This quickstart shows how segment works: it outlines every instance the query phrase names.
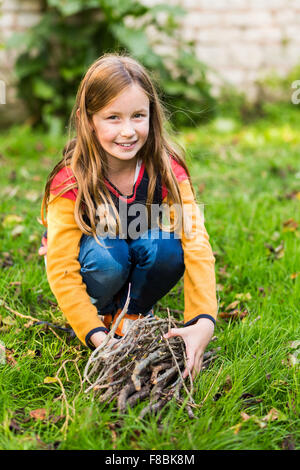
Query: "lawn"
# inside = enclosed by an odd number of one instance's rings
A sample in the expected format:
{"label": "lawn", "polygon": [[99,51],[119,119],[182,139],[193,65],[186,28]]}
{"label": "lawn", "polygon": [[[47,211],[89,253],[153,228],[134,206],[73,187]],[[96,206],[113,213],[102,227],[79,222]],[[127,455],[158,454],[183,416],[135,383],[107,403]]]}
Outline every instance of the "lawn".
{"label": "lawn", "polygon": [[[245,125],[231,116],[220,116],[208,124],[198,128],[183,129],[178,138],[187,150],[187,158],[199,202],[205,204],[205,222],[216,261],[219,314],[214,340],[208,348],[219,348],[217,360],[195,380],[194,400],[199,406],[193,410],[197,419],[191,420],[184,407],[171,400],[159,416],[151,415],[139,421],[142,402],[121,417],[110,405],[99,404],[95,397],[82,392],[80,378],[90,353],[77,339],[70,338],[63,331],[34,324],[30,319],[17,316],[15,312],[64,326],[65,322],[48,284],[43,260],[37,254],[43,227],[39,225],[41,197],[47,175],[59,158],[66,139],[31,131],[28,126],[15,127],[0,135],[0,267],[0,339],[6,350],[6,357],[0,356],[0,449],[153,449],[162,450],[205,449],[224,450],[267,449],[300,449],[299,388],[299,358],[300,252],[299,244],[300,160],[299,111],[295,105],[264,105],[265,115]],[[182,281],[157,305],[156,314],[166,315],[166,306],[175,310],[174,317],[180,318],[179,310],[183,310]],[[61,391],[65,391],[68,407]],[[59,370],[59,380],[54,378]]]}

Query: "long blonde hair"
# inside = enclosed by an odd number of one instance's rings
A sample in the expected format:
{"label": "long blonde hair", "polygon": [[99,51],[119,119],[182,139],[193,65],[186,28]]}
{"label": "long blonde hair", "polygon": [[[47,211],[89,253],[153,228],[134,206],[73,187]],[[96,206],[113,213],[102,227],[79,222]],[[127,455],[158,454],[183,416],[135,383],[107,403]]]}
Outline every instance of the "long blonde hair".
{"label": "long blonde hair", "polygon": [[[82,233],[93,236],[97,242],[96,232],[97,220],[96,209],[101,205],[115,207],[105,181],[107,173],[107,160],[106,155],[91,127],[92,116],[111,102],[121,92],[127,87],[133,84],[138,84],[148,96],[150,105],[150,113],[149,132],[146,142],[136,155],[144,164],[149,177],[148,191],[146,205],[149,216],[157,179],[157,175],[161,175],[161,180],[168,192],[168,200],[182,207],[182,201],[177,180],[172,169],[170,155],[183,167],[190,180],[190,174],[184,160],[184,152],[182,148],[173,142],[165,127],[167,121],[165,113],[155,88],[145,68],[130,56],[118,54],[105,54],[99,58],[90,66],[80,84],[70,118],[69,129],[69,140],[63,151],[63,157],[48,176],[41,208],[41,218],[43,225],[47,227],[47,222],[44,216],[44,210],[48,211],[48,205],[69,190],[77,188],[78,192],[75,203],[74,215],[76,222]],[[69,178],[65,180],[63,189],[50,201],[50,186],[57,173],[63,168],[69,166],[77,182],[65,185]],[[71,138],[72,129],[75,129],[76,138]],[[120,222],[115,209],[116,221]],[[79,108],[79,115],[75,114]]]}

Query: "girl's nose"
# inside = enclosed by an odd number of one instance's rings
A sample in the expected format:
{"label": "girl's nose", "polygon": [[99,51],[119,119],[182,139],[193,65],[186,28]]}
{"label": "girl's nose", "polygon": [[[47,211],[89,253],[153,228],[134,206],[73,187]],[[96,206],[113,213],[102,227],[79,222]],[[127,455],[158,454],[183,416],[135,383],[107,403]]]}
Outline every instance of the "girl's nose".
{"label": "girl's nose", "polygon": [[122,137],[130,137],[134,135],[135,135],[135,131],[132,126],[128,125],[123,127],[121,133],[120,133]]}

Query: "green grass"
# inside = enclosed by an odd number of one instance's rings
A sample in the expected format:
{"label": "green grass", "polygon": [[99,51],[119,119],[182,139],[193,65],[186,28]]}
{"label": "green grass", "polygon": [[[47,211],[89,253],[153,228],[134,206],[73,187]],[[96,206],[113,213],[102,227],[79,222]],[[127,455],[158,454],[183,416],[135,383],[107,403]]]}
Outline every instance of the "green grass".
{"label": "green grass", "polygon": [[[57,330],[61,340],[43,326],[32,326],[0,305],[0,339],[6,345],[7,358],[4,364],[0,364],[0,449],[225,449],[230,450],[300,448],[299,405],[299,364],[292,366],[288,359],[292,351],[290,343],[299,339],[300,276],[291,276],[300,272],[299,226],[283,225],[289,218],[300,224],[299,218],[300,164],[299,112],[296,106],[265,106],[265,117],[244,126],[229,116],[220,117],[203,127],[183,130],[179,139],[187,147],[187,157],[200,203],[205,203],[205,222],[215,256],[220,313],[240,294],[251,294],[240,305],[249,312],[244,319],[218,321],[215,331],[217,338],[209,347],[221,347],[216,362],[196,380],[194,400],[204,405],[196,411],[197,420],[191,422],[184,408],[171,401],[160,416],[150,416],[139,422],[138,416],[143,404],[139,404],[123,416],[95,400],[93,396],[81,393],[79,379],[74,363],[76,359],[82,373],[90,352],[75,339],[69,340]],[[12,128],[8,133],[0,135],[0,194],[0,247],[0,298],[13,310],[63,325],[64,320],[48,284],[43,261],[37,254],[43,229],[38,223],[41,198],[47,175],[59,158],[65,138],[55,138],[34,132],[25,126]],[[74,404],[75,410],[65,435],[63,427],[66,411],[58,383],[44,383],[45,377],[53,377],[66,359],[68,380],[64,372],[60,374],[70,404]],[[158,305],[183,310],[182,281]],[[43,420],[31,419],[30,411],[44,408],[47,414]],[[274,420],[262,421],[273,407],[277,410]],[[247,413],[251,418],[243,422],[241,412]],[[265,245],[275,248],[282,245],[277,254]],[[11,220],[8,215],[19,215],[20,220]],[[200,192],[202,183],[206,187]]]}

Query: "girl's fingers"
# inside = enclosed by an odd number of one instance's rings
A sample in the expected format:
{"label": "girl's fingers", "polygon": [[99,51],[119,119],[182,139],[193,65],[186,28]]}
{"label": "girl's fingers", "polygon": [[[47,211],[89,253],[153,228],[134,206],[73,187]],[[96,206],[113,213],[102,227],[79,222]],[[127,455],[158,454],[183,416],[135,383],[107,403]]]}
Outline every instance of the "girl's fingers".
{"label": "girl's fingers", "polygon": [[40,247],[38,251],[38,254],[42,256],[43,255],[47,254],[47,247],[43,247],[45,246],[41,247]]}
{"label": "girl's fingers", "polygon": [[163,337],[168,339],[169,338],[176,336],[182,336],[182,329],[178,328],[173,328],[171,329],[167,332],[167,333],[163,335]]}
{"label": "girl's fingers", "polygon": [[192,374],[192,372],[194,365],[194,356],[190,356],[187,352],[187,365],[186,369],[185,369],[183,374],[183,378],[187,378],[185,377],[189,376],[189,370]]}

